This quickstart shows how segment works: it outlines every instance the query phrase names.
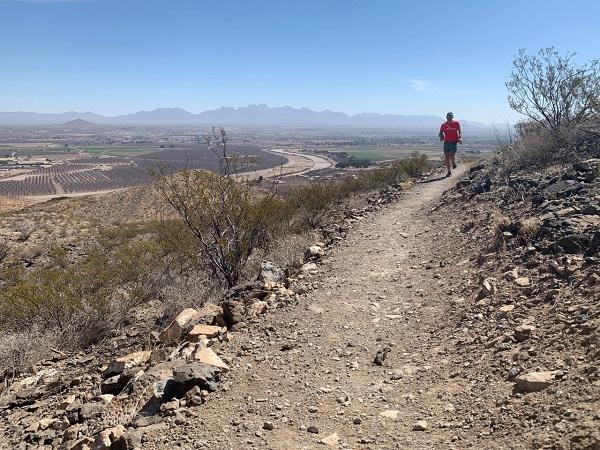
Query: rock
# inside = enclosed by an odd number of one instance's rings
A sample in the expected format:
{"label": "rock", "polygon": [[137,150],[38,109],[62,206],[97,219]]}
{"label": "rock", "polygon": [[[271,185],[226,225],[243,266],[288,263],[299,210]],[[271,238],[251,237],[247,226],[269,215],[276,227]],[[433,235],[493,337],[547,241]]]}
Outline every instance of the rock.
{"label": "rock", "polygon": [[94,450],[108,450],[112,448],[116,448],[116,443],[123,439],[124,435],[125,428],[121,425],[117,425],[117,426],[110,428],[105,429],[96,435],[92,444],[91,449]]}
{"label": "rock", "polygon": [[306,272],[315,271],[319,268],[318,267],[315,263],[311,262],[305,264],[300,268],[301,272]]}
{"label": "rock", "polygon": [[223,312],[224,317],[226,322],[229,327],[244,321],[243,306],[242,302],[232,300],[228,300],[222,304]]}
{"label": "rock", "polygon": [[270,261],[263,261],[261,264],[261,269],[259,277],[259,280],[263,281],[267,285],[271,286],[285,282],[286,274],[284,270]]}
{"label": "rock", "polygon": [[319,433],[319,429],[316,426],[312,425],[306,428],[308,433],[317,434]]}
{"label": "rock", "polygon": [[214,304],[206,304],[198,310],[198,319],[196,319],[210,324],[215,323],[220,326],[225,326],[225,322],[223,316],[223,309],[221,306]]}
{"label": "rock", "polygon": [[94,402],[90,402],[81,406],[78,411],[79,416],[83,421],[98,417],[102,414],[104,410],[104,406],[102,403]]}
{"label": "rock", "polygon": [[324,250],[319,246],[318,245],[314,245],[306,249],[304,254],[305,260],[306,261],[312,261],[317,260],[323,257],[325,254]]}
{"label": "rock", "polygon": [[515,384],[514,388],[515,392],[523,393],[540,391],[545,389],[551,385],[559,371],[546,371],[544,372],[532,372],[514,377]]}
{"label": "rock", "polygon": [[119,357],[115,359],[110,362],[107,368],[102,375],[105,379],[114,375],[121,374],[125,370],[133,367],[140,366],[145,363],[150,359],[151,355],[151,351],[141,351],[128,354],[124,356]]}
{"label": "rock", "polygon": [[424,420],[420,420],[413,424],[413,428],[412,426],[413,431],[424,431],[428,429],[428,422]]}
{"label": "rock", "polygon": [[178,314],[176,318],[159,334],[158,338],[161,342],[166,343],[178,342],[180,340],[185,329],[190,323],[199,317],[198,311],[192,308],[186,308]]}
{"label": "rock", "polygon": [[381,412],[379,415],[383,417],[389,418],[395,420],[397,420],[398,416],[400,412],[399,410],[388,410]]}
{"label": "rock", "polygon": [[374,358],[373,363],[375,365],[382,366],[386,357],[389,352],[391,352],[391,347],[387,346],[382,349],[378,350]]}
{"label": "rock", "polygon": [[266,421],[263,424],[263,429],[270,431],[274,429],[274,424],[272,422]]}
{"label": "rock", "polygon": [[189,391],[194,386],[198,386],[209,391],[216,391],[220,377],[221,370],[216,367],[207,365],[197,362],[192,362],[184,365],[173,370],[173,382],[182,386],[177,386],[178,390],[183,390],[182,395]]}
{"label": "rock", "polygon": [[530,281],[528,277],[519,277],[514,280],[514,281],[517,286],[522,287],[526,287],[530,286]]}
{"label": "rock", "polygon": [[339,443],[339,437],[337,433],[334,433],[320,440],[320,443],[329,446],[333,447],[337,447]]}
{"label": "rock", "polygon": [[481,289],[478,295],[477,300],[480,300],[487,297],[494,295],[496,291],[495,283],[495,279],[491,278],[487,278],[483,280]]}
{"label": "rock", "polygon": [[207,347],[199,347],[197,346],[193,354],[193,359],[198,362],[210,366],[216,367],[224,371],[230,370],[229,368],[216,354],[211,348]]}
{"label": "rock", "polygon": [[528,339],[531,335],[535,329],[535,326],[531,325],[520,325],[515,328],[514,335],[515,339],[519,342],[522,342]]}
{"label": "rock", "polygon": [[194,385],[191,389],[187,391],[185,395],[186,403],[191,406],[199,406],[204,402],[202,394],[202,391],[198,385]]}
{"label": "rock", "polygon": [[252,303],[248,308],[248,315],[251,317],[255,317],[266,313],[268,308],[268,303],[264,301],[259,301]]}
{"label": "rock", "polygon": [[573,215],[577,212],[575,208],[569,207],[567,208],[565,208],[558,211],[555,213],[560,217],[568,217]]}
{"label": "rock", "polygon": [[67,410],[67,408],[75,402],[76,398],[77,397],[73,394],[65,397],[57,406],[57,410]]}
{"label": "rock", "polygon": [[193,342],[199,341],[204,336],[207,338],[213,338],[218,336],[219,332],[222,331],[221,327],[212,325],[198,324],[193,327],[187,335],[187,339]]}
{"label": "rock", "polygon": [[500,312],[505,313],[512,312],[514,309],[515,308],[514,305],[504,305],[499,308],[499,310]]}

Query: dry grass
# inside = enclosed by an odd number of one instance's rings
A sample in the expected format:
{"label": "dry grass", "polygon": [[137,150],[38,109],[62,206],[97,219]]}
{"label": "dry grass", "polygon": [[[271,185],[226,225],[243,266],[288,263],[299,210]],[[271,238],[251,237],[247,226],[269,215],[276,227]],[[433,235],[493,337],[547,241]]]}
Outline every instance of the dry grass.
{"label": "dry grass", "polygon": [[528,242],[536,236],[539,230],[542,223],[538,218],[534,217],[530,217],[519,222],[518,226],[519,230],[518,234],[524,241]]}

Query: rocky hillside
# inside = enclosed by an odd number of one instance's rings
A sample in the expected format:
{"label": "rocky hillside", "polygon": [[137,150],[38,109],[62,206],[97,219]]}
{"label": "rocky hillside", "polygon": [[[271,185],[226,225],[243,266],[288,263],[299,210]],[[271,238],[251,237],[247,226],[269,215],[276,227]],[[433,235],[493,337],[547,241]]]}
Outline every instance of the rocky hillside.
{"label": "rocky hillside", "polygon": [[496,160],[456,170],[457,178],[432,177],[412,189],[389,188],[370,200],[370,207],[346,211],[324,234],[323,240],[306,249],[302,269],[294,271],[264,261],[259,279],[231,290],[220,304],[182,310],[169,324],[155,321],[152,304],[134,312],[123,331],[87,352],[68,354],[55,350],[26,377],[5,373],[0,394],[0,448],[122,449],[201,448],[387,448],[600,449],[600,321],[600,159],[586,158],[544,169],[506,172]]}

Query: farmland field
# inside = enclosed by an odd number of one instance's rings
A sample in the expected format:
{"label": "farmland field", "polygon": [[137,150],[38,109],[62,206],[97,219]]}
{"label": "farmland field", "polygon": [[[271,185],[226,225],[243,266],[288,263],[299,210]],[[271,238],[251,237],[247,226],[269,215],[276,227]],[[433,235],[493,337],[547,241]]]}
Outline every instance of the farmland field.
{"label": "farmland field", "polygon": [[407,157],[412,153],[417,151],[432,156],[440,153],[440,149],[432,147],[383,147],[385,146],[359,147],[351,146],[349,147],[343,147],[327,148],[328,151],[332,153],[347,153],[348,156],[352,156],[358,159],[367,159],[375,162],[380,161],[396,159]]}
{"label": "farmland field", "polygon": [[[217,170],[217,163],[214,155],[205,145],[190,145],[183,147],[162,149],[158,146],[144,147],[144,152],[140,151],[141,147],[128,147],[131,156],[90,155],[71,159],[59,164],[34,170],[30,172],[0,179],[0,196],[16,197],[21,196],[49,196],[113,190],[147,184],[152,181],[148,171],[161,167],[171,173],[183,170],[187,168],[194,169]],[[247,166],[247,170],[252,171],[270,168],[282,164],[282,157],[264,151],[254,146],[231,146],[231,152],[240,155]]]}

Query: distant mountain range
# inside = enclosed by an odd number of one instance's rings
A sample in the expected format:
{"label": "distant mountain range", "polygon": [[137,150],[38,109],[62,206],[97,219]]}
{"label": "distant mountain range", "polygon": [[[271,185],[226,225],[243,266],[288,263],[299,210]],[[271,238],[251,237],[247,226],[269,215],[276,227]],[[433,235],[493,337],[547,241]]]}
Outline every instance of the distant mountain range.
{"label": "distant mountain range", "polygon": [[[431,115],[410,115],[363,113],[353,115],[327,110],[319,112],[305,108],[279,107],[270,107],[264,104],[236,108],[224,107],[195,114],[179,108],[160,108],[150,111],[140,111],[135,113],[111,117],[88,112],[67,112],[58,114],[26,112],[0,112],[0,125],[55,125],[80,120],[96,124],[118,126],[145,125],[219,125],[258,127],[355,127],[378,128],[428,128],[439,125],[443,118]],[[474,128],[487,128],[488,126],[482,123],[461,121],[464,125]]]}

